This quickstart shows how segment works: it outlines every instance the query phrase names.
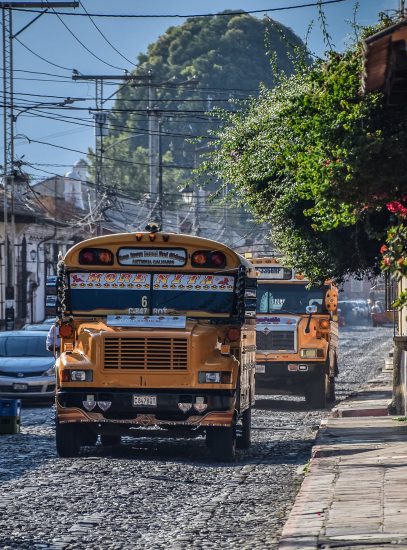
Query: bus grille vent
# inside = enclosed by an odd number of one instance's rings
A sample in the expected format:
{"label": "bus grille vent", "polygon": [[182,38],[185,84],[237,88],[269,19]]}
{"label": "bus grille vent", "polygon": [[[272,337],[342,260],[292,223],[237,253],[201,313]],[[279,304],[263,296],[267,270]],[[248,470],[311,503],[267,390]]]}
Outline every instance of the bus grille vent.
{"label": "bus grille vent", "polygon": [[146,371],[147,370],[164,370],[185,371],[188,367],[188,340],[185,338],[153,338],[149,337],[139,338],[133,338],[112,337],[104,339],[104,369],[133,369]]}
{"label": "bus grille vent", "polygon": [[272,350],[295,351],[294,331],[271,331],[267,334],[265,334],[259,330],[257,331],[256,346],[258,351],[265,350]]}

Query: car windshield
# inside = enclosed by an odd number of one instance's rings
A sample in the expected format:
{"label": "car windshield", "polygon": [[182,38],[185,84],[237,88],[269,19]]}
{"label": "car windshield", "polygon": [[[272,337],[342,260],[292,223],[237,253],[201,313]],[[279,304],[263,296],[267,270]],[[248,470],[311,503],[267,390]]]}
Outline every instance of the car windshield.
{"label": "car windshield", "polygon": [[324,288],[311,287],[309,290],[306,285],[290,284],[263,284],[259,283],[257,294],[258,313],[282,313],[305,314],[307,306],[317,306],[317,313],[326,312],[324,301]]}
{"label": "car windshield", "polygon": [[46,335],[42,336],[26,336],[22,337],[16,336],[7,336],[0,338],[0,357],[45,357],[52,356],[52,353],[46,350]]}

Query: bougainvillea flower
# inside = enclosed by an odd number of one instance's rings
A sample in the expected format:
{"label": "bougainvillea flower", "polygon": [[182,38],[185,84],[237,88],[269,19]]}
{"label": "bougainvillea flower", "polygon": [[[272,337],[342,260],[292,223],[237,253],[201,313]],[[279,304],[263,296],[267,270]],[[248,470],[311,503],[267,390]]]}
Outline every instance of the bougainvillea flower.
{"label": "bougainvillea flower", "polygon": [[398,201],[393,201],[391,202],[386,204],[387,209],[391,212],[397,214],[401,215],[403,217],[407,216],[407,208],[404,206]]}

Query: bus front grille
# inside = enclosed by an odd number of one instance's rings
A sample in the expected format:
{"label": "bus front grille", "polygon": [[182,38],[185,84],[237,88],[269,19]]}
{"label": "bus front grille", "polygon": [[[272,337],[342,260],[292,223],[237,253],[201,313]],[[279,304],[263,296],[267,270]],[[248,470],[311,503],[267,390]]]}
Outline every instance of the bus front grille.
{"label": "bus front grille", "polygon": [[266,334],[263,331],[257,330],[256,345],[258,351],[274,350],[277,351],[294,351],[295,349],[294,331],[271,331]]}
{"label": "bus front grille", "polygon": [[133,338],[112,337],[104,339],[104,369],[126,369],[149,370],[164,370],[185,371],[188,367],[188,340],[184,338],[135,337]]}

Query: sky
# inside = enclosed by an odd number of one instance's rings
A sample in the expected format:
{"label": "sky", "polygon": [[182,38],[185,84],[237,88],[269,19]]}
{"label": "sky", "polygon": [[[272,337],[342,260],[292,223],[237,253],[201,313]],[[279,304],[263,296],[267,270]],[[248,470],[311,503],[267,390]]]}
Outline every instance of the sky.
{"label": "sky", "polygon": [[[139,54],[146,51],[149,44],[155,42],[170,26],[181,25],[185,18],[94,18],[97,28],[89,17],[61,15],[59,20],[56,15],[44,14],[24,31],[13,41],[14,55],[15,131],[15,157],[30,164],[26,169],[36,181],[57,174],[63,174],[80,158],[84,158],[88,147],[93,147],[95,138],[89,111],[95,104],[95,84],[91,82],[74,82],[71,77],[73,68],[83,74],[119,75],[132,70]],[[101,14],[167,15],[171,14],[192,15],[240,9],[245,10],[261,10],[256,16],[261,18],[266,14],[290,28],[303,39],[312,20],[314,24],[308,41],[310,50],[321,56],[326,49],[318,21],[318,9],[314,7],[270,12],[266,10],[309,3],[313,0],[207,0],[203,3],[186,0],[151,0],[147,3],[138,0],[82,0],[79,8],[58,9],[59,12]],[[353,20],[355,0],[345,1],[324,6],[328,29],[337,51],[344,48],[353,32],[349,22]],[[378,13],[382,11],[394,12],[399,6],[399,0],[359,0],[357,22],[362,25],[376,23]],[[15,34],[38,14],[13,11],[13,31]],[[61,113],[75,118],[71,123],[54,120],[62,111],[56,104],[68,96],[77,100]],[[105,97],[114,93],[116,85],[105,85]],[[1,160],[4,150],[1,146]]]}

